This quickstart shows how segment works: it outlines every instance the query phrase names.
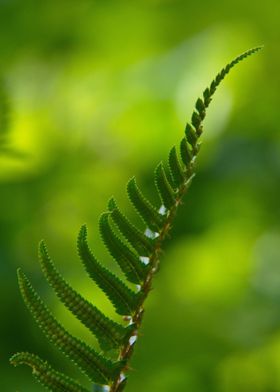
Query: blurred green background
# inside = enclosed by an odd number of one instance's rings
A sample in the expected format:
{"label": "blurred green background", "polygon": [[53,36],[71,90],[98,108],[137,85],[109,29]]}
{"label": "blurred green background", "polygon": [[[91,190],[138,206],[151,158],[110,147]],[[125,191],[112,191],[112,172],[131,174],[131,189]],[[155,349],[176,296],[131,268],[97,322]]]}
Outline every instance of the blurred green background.
{"label": "blurred green background", "polygon": [[96,346],[96,342],[86,331],[60,304],[42,276],[37,260],[37,243],[42,238],[46,239],[50,253],[67,279],[89,299],[102,308],[110,317],[115,317],[112,306],[84,272],[76,254],[76,236],[81,224],[87,222],[93,251],[109,268],[116,268],[105,251],[98,234],[98,217],[106,208],[107,200],[113,194],[132,220],[139,223],[125,195],[125,184],[134,173],[147,194],[154,201],[153,168],[182,137],[185,122],[190,116],[194,102],[221,67],[242,51],[259,44],[265,44],[264,50],[235,69],[219,90],[208,113],[203,146],[199,159],[198,174],[176,220],[172,237],[166,245],[159,274],[154,283],[155,289],[148,299],[142,333],[133,358],[127,392],[171,392],[175,391],[208,392],[280,392],[280,178],[279,89],[280,83],[279,25],[280,5],[278,0],[247,2],[239,0],[230,3],[220,0],[188,2],[183,0],[103,1],[32,1],[0,0],[0,7],[0,127],[1,262],[0,391],[36,392],[44,390],[33,381],[29,368],[13,369],[8,363],[9,356],[16,351],[29,350],[47,358],[59,369],[80,377],[74,367],[48,343],[23,305],[17,286],[16,269],[22,267],[51,308],[69,330]]}

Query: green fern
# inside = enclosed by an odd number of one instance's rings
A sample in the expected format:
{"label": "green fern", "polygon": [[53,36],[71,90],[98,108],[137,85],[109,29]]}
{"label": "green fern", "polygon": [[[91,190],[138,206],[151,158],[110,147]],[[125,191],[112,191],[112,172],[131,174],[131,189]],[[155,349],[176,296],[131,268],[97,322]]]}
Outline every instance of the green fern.
{"label": "green fern", "polygon": [[[87,228],[83,224],[78,236],[77,246],[79,255],[87,273],[107,296],[114,306],[117,313],[123,316],[125,325],[121,325],[106,317],[100,310],[77,293],[62,277],[49,256],[44,241],[39,244],[39,257],[43,273],[60,300],[97,338],[102,352],[98,353],[92,348],[69,333],[54,317],[37,294],[26,276],[19,269],[18,277],[21,294],[33,317],[48,339],[62,351],[95,385],[95,390],[103,390],[102,385],[107,387],[110,392],[121,392],[125,387],[127,381],[126,374],[128,365],[142,320],[144,302],[151,288],[153,277],[158,268],[162,244],[169,232],[175,215],[184,195],[188,189],[194,176],[196,158],[200,147],[200,137],[203,131],[202,124],[213,95],[221,81],[236,64],[261,49],[257,47],[247,51],[236,58],[221,71],[197,101],[190,122],[186,125],[185,134],[180,144],[179,155],[175,146],[170,150],[167,170],[162,162],[155,169],[155,183],[161,203],[160,207],[156,206],[145,197],[133,177],[128,183],[127,192],[131,203],[146,225],[145,234],[132,224],[121,211],[113,197],[108,204],[108,211],[101,215],[99,224],[101,236],[109,252],[118,264],[128,281],[137,285],[137,289],[133,290],[100,263],[95,257],[89,247],[87,240]],[[52,368],[37,356],[29,353],[17,353],[10,359],[13,365],[26,364],[32,368],[34,377],[49,390],[55,392],[87,392],[80,384]],[[111,357],[117,352],[115,360]],[[126,241],[121,240],[121,235]]]}

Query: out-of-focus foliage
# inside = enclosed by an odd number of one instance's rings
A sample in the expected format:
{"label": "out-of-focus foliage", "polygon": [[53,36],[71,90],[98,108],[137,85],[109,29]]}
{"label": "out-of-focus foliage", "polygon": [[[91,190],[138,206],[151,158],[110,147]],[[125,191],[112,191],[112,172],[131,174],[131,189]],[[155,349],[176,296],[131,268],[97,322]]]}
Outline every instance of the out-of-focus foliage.
{"label": "out-of-focus foliage", "polygon": [[113,309],[102,293],[84,275],[73,244],[81,223],[86,221],[93,235],[90,242],[99,258],[114,268],[97,234],[98,216],[106,207],[108,198],[113,194],[130,215],[130,208],[122,193],[127,180],[134,173],[148,194],[152,194],[152,169],[182,137],[185,122],[190,114],[195,99],[221,66],[238,53],[260,43],[266,44],[263,53],[231,75],[217,95],[205,125],[204,143],[199,160],[198,174],[178,217],[147,307],[142,336],[135,353],[127,391],[160,391],[189,390],[193,392],[264,392],[280,390],[280,246],[279,178],[280,174],[280,135],[278,131],[279,71],[279,2],[275,0],[254,4],[238,0],[231,4],[218,0],[192,3],[180,0],[110,1],[43,1],[0,1],[1,92],[1,105],[8,103],[8,120],[0,117],[0,132],[6,131],[0,147],[1,293],[1,316],[0,389],[4,391],[43,391],[33,382],[28,369],[15,370],[8,365],[9,354],[27,348],[46,357],[61,370],[75,375],[75,371],[43,337],[22,304],[18,290],[15,271],[20,266],[33,275],[34,285],[63,322],[71,325],[71,331],[94,345],[86,331],[59,303],[43,279],[37,263],[37,243],[43,237],[48,240],[49,247],[61,270],[74,287],[113,317]]}

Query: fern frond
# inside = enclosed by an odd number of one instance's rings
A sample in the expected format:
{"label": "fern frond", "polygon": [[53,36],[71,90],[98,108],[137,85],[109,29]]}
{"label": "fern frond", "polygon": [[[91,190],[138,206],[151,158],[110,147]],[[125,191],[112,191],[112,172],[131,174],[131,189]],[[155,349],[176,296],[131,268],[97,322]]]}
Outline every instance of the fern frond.
{"label": "fern frond", "polygon": [[[124,320],[129,321],[129,326],[125,327],[109,319],[99,310],[69,286],[56,269],[43,242],[40,246],[40,256],[42,267],[47,279],[60,299],[76,317],[96,335],[103,349],[118,348],[118,358],[115,362],[104,357],[86,344],[69,334],[58,322],[43,303],[25,275],[19,270],[18,274],[21,293],[27,306],[38,324],[48,339],[52,342],[68,357],[96,384],[106,384],[110,392],[121,392],[125,387],[127,380],[125,373],[141,323],[144,310],[144,301],[151,289],[153,277],[157,271],[163,243],[170,231],[174,217],[185,193],[188,189],[195,174],[195,162],[200,149],[200,140],[203,130],[203,122],[207,109],[218,86],[234,65],[260,49],[260,47],[250,50],[237,57],[219,72],[208,88],[204,90],[203,97],[198,99],[190,121],[185,127],[185,135],[180,144],[180,159],[175,146],[171,149],[168,159],[169,170],[167,173],[162,163],[157,166],[155,173],[155,183],[163,205],[158,209],[145,197],[138,187],[134,177],[128,182],[127,191],[130,201],[148,228],[142,233],[121,213],[114,199],[109,200],[108,211],[101,215],[99,225],[101,236],[105,245],[124,273],[128,281],[139,285],[139,292],[135,293],[121,280],[98,262],[92,253],[87,242],[87,230],[85,225],[81,228],[78,238],[78,252],[87,273],[104,292],[110,300],[119,314],[125,316]],[[55,392],[86,392],[78,383],[55,371],[39,358],[31,354],[19,353],[11,359],[14,364],[27,363],[44,386]],[[114,229],[118,230],[125,242],[118,236]]]}
{"label": "fern frond", "polygon": [[120,231],[130,244],[140,255],[145,256],[149,256],[153,250],[154,246],[153,241],[149,238],[142,232],[135,227],[120,211],[115,200],[111,198],[108,204],[108,209],[111,213],[110,216]]}
{"label": "fern frond", "polygon": [[143,220],[151,230],[158,232],[164,224],[164,218],[150,202],[145,198],[143,194],[137,186],[134,176],[127,184],[127,190],[129,198],[138,213]]}
{"label": "fern frond", "polygon": [[117,372],[123,367],[123,363],[119,362],[114,363],[100,355],[92,348],[87,345],[83,342],[69,334],[57,321],[42,301],[23,272],[19,268],[18,273],[19,286],[26,305],[30,311],[38,325],[49,340],[55,345],[71,360],[94,382],[105,384],[112,380]]}
{"label": "fern frond", "polygon": [[138,284],[144,281],[147,273],[147,268],[141,261],[138,255],[131,251],[117,236],[112,229],[109,222],[109,217],[110,213],[103,213],[100,218],[99,225],[101,235],[104,243],[111,255],[119,265],[121,269],[127,278],[130,282]]}
{"label": "fern frond", "polygon": [[21,352],[16,354],[11,357],[10,361],[12,365],[17,366],[23,364],[27,365],[32,368],[32,373],[35,379],[51,392],[90,392],[87,390],[74,380],[62,373],[55,370],[45,361],[36,355],[26,352]]}
{"label": "fern frond", "polygon": [[90,249],[87,242],[87,230],[86,225],[83,225],[80,230],[77,243],[78,252],[82,262],[88,274],[104,292],[113,304],[117,313],[121,315],[133,315],[139,304],[142,298],[142,292],[135,293],[128,287],[116,276],[97,261]]}
{"label": "fern frond", "polygon": [[133,324],[126,328],[123,326],[107,318],[101,311],[86,300],[69,285],[62,277],[55,267],[48,254],[44,241],[41,241],[39,247],[39,257],[43,273],[61,301],[98,339],[101,349],[105,351],[115,348],[117,348],[126,343],[127,339],[131,334],[133,328]]}

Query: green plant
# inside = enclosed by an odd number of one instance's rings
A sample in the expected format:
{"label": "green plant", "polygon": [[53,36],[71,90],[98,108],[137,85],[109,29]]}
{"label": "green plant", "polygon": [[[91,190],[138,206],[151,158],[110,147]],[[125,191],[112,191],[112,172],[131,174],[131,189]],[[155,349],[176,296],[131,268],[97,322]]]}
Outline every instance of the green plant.
{"label": "green plant", "polygon": [[[257,47],[242,54],[231,62],[220,72],[197,101],[190,122],[186,126],[185,134],[180,144],[180,156],[175,146],[171,149],[168,159],[168,171],[161,162],[155,170],[155,183],[162,205],[158,208],[148,201],[141,192],[134,177],[128,182],[127,191],[131,202],[147,227],[144,233],[129,222],[119,209],[113,197],[108,204],[108,211],[101,215],[99,224],[101,236],[109,252],[118,264],[128,281],[138,286],[135,292],[97,261],[90,249],[87,240],[87,227],[82,225],[78,238],[78,253],[88,274],[105,293],[113,304],[117,313],[123,317],[125,325],[121,325],[111,320],[74,290],[63,278],[57,270],[48,254],[44,241],[39,244],[39,258],[44,275],[64,305],[97,337],[102,352],[98,353],[86,344],[69,334],[54,317],[42,301],[23,272],[19,268],[18,276],[21,293],[26,304],[36,321],[47,337],[54,344],[85,373],[95,385],[95,390],[108,390],[112,392],[119,392],[124,389],[127,381],[126,374],[143,315],[143,304],[151,288],[153,276],[157,271],[163,242],[170,231],[174,217],[185,193],[188,189],[194,175],[196,158],[199,151],[202,126],[206,111],[217,88],[228,72],[239,62],[261,49]],[[22,352],[14,355],[11,359],[12,365],[26,364],[32,367],[34,377],[52,392],[86,392],[85,388],[65,375],[51,368],[49,364],[33,354]]]}

